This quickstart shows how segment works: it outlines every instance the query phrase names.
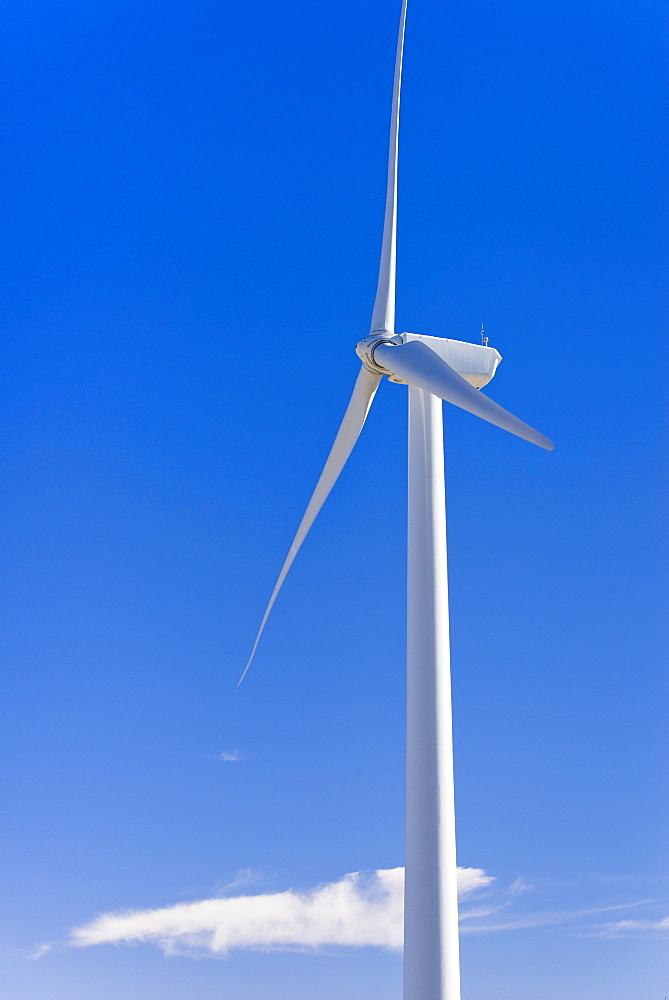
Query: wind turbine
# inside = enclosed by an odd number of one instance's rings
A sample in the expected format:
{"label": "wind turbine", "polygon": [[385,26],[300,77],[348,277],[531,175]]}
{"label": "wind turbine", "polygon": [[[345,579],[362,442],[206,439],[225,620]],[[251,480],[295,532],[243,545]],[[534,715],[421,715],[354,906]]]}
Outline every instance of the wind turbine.
{"label": "wind turbine", "polygon": [[410,333],[395,334],[395,297],[398,141],[401,79],[407,0],[402,0],[394,78],[384,227],[378,282],[370,331],[355,347],[362,363],[348,407],[323,470],[288,553],[262,619],[241,683],[249,668],[272,607],[300,547],[350,455],[362,429],[382,377],[409,386],[408,499],[406,810],[404,945],[404,1000],[460,1000],[460,983],[448,604],[442,399],[549,451],[553,442],[478,391],[491,380],[502,357],[493,347]]}

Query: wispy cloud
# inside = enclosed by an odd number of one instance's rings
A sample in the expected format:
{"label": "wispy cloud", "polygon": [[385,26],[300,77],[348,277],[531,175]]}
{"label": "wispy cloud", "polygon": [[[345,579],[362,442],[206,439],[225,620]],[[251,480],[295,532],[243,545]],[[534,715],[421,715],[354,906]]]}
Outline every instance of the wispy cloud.
{"label": "wispy cloud", "polygon": [[238,749],[234,749],[230,750],[222,751],[214,756],[215,759],[221,762],[240,762],[250,759],[250,755],[243,751]]}
{"label": "wispy cloud", "polygon": [[[535,928],[552,927],[560,925],[581,923],[584,919],[607,912],[618,910],[627,910],[631,908],[647,904],[648,900],[637,902],[583,909],[557,911],[553,910],[532,912],[519,917],[506,920],[475,925],[463,925],[460,930],[465,933],[478,934],[501,932]],[[479,915],[485,916],[493,914],[496,910],[490,909],[487,913],[483,912]],[[472,912],[471,916],[477,916],[480,914]],[[595,936],[585,933],[581,936]]]}
{"label": "wispy cloud", "polygon": [[[168,954],[201,952],[222,955],[234,949],[263,950],[317,949],[327,947],[379,947],[387,949],[401,949],[403,936],[403,894],[404,868],[366,873],[352,873],[335,882],[322,885],[306,891],[292,890],[270,894],[222,897],[157,909],[105,914],[70,933],[70,944],[80,947],[112,943],[117,944],[154,943]],[[465,895],[489,885],[494,880],[481,869],[459,869],[459,894]]]}
{"label": "wispy cloud", "polygon": [[534,890],[534,886],[529,883],[520,876],[514,880],[508,888],[507,891],[508,896],[514,898],[525,894]]}
{"label": "wispy cloud", "polygon": [[[534,890],[534,886],[525,881],[522,877],[518,877],[506,889],[499,887],[494,898],[485,900],[480,904],[474,907],[460,908],[460,920],[465,921],[476,919],[485,919],[507,909],[514,904],[518,897]],[[463,928],[465,933],[472,928]]]}
{"label": "wispy cloud", "polygon": [[46,943],[41,945],[36,949],[25,956],[31,960],[38,960],[53,950],[53,944],[49,943]]}
{"label": "wispy cloud", "polygon": [[583,936],[605,939],[634,938],[644,938],[665,939],[669,938],[669,916],[659,920],[625,920],[602,924]]}

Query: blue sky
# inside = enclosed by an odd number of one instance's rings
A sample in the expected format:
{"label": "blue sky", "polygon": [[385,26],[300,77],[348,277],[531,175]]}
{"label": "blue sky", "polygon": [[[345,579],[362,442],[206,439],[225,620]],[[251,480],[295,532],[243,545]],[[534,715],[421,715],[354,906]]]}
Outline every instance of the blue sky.
{"label": "blue sky", "polygon": [[[406,391],[384,383],[356,451],[294,566],[244,686],[235,687],[276,574],[336,431],[358,369],[353,345],[368,330],[380,247],[390,95],[399,2],[248,3],[7,0],[0,15],[4,91],[3,506],[4,895],[0,908],[5,989],[10,1000],[140,1000],[257,1000],[401,998],[401,956],[392,946],[341,943],[265,947],[264,907],[313,905],[337,892],[360,941],[392,917],[398,896],[382,879],[403,863],[404,616]],[[459,864],[486,873],[463,899],[463,999],[660,1000],[669,992],[666,786],[666,568],[663,399],[667,313],[661,247],[666,234],[662,129],[667,103],[663,4],[653,3],[410,2],[402,109],[397,313],[399,329],[476,341],[481,322],[504,359],[489,394],[557,442],[549,455],[453,409],[445,409]],[[240,895],[252,897],[239,946],[221,950],[194,910],[171,910],[172,937],[156,932],[156,911]],[[117,924],[96,937],[97,917],[130,910],[141,923],[119,943]]]}

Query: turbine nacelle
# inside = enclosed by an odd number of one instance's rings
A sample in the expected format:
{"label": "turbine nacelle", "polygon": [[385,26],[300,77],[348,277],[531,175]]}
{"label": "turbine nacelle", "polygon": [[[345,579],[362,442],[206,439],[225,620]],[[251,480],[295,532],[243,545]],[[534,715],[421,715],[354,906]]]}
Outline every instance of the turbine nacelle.
{"label": "turbine nacelle", "polygon": [[502,358],[496,348],[450,339],[405,332],[399,335],[391,337],[384,333],[373,333],[361,340],[356,347],[356,352],[365,366],[371,371],[377,374],[386,374],[390,381],[402,384],[410,384],[403,378],[380,362],[380,358],[375,355],[376,348],[384,344],[399,346],[411,342],[417,341],[422,343],[436,354],[473,387],[480,390],[491,381]]}
{"label": "turbine nacelle", "polygon": [[552,442],[533,428],[497,404],[476,388],[487,383],[493,376],[501,357],[495,349],[485,346],[414,334],[391,336],[383,332],[373,332],[356,345],[356,350],[363,363],[363,372],[378,381],[370,390],[369,404],[381,376],[387,375],[389,379],[429,393],[511,433],[548,450],[553,450]]}

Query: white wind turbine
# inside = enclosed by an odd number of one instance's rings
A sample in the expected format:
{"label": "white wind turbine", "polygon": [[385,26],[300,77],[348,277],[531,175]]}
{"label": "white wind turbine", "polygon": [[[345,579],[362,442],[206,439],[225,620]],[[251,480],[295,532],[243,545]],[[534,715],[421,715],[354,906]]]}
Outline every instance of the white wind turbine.
{"label": "white wind turbine", "polygon": [[409,386],[407,634],[406,823],[404,937],[404,1000],[460,1000],[460,984],[447,574],[442,399],[549,451],[553,442],[478,391],[492,379],[501,357],[495,348],[411,333],[394,334],[395,300],[398,136],[401,78],[407,0],[402,1],[393,90],[386,204],[379,275],[370,333],[355,346],[362,365],[343,421],[274,587],[240,683],[249,668],[274,602],[298,551],[350,455],[362,429],[382,376]]}

